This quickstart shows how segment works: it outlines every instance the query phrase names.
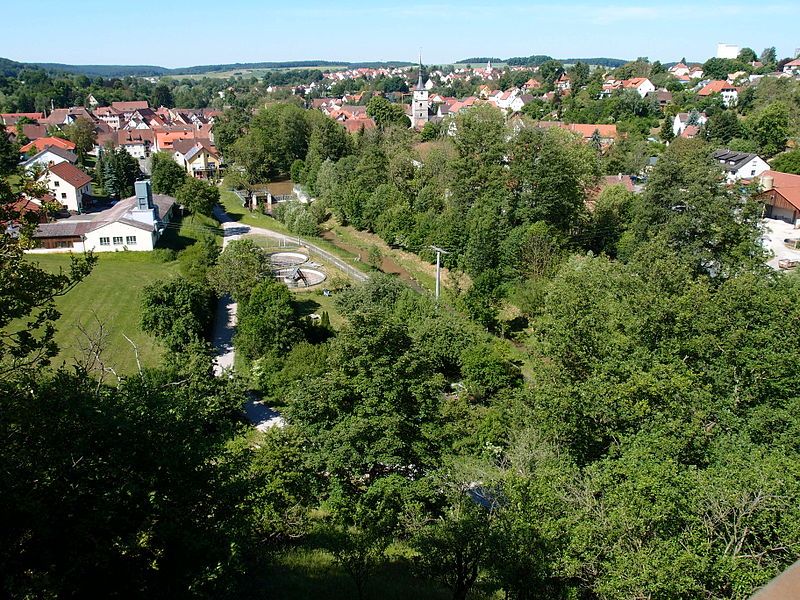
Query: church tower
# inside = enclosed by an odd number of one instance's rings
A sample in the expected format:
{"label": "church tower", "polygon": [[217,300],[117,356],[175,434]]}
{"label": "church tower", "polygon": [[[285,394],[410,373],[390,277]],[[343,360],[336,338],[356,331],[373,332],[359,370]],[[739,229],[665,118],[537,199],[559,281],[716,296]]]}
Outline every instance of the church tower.
{"label": "church tower", "polygon": [[428,91],[425,87],[422,72],[421,54],[420,52],[418,81],[413,91],[412,110],[412,128],[418,129],[422,128],[429,119],[429,110]]}

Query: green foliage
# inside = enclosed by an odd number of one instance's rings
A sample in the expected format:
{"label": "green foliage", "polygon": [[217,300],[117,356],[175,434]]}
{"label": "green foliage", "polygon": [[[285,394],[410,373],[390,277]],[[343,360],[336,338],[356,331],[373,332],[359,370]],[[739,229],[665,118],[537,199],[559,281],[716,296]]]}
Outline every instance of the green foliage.
{"label": "green foliage", "polygon": [[127,151],[120,147],[115,148],[107,144],[96,164],[96,182],[100,184],[107,195],[119,199],[128,197],[134,194],[134,182],[141,178],[142,174],[137,159],[133,158]]}
{"label": "green foliage", "polygon": [[259,283],[270,277],[270,267],[267,255],[251,239],[231,240],[217,259],[217,264],[208,271],[208,278],[214,288],[219,295],[230,295],[237,303],[246,300],[252,289]]}
{"label": "green foliage", "polygon": [[292,300],[292,296],[285,285],[271,278],[256,285],[250,292],[245,301],[240,301],[237,314],[238,322],[234,342],[238,351],[251,361],[270,353],[282,353],[288,350],[301,336],[298,317]]}
{"label": "green foliage", "polygon": [[204,234],[192,245],[180,252],[178,258],[181,272],[188,280],[202,284],[206,284],[208,272],[215,264],[220,253],[220,249],[216,239],[212,235]]}
{"label": "green foliage", "polygon": [[313,214],[309,205],[296,200],[278,203],[273,207],[273,217],[285,225],[291,233],[298,235],[311,237],[319,235],[319,228],[317,220]]}
{"label": "green foliage", "polygon": [[794,149],[778,155],[773,160],[771,164],[772,169],[780,172],[796,174],[800,175],[800,149]]}
{"label": "green foliage", "polygon": [[651,175],[645,192],[635,207],[633,230],[641,241],[652,240],[676,253],[683,262],[699,273],[726,277],[739,270],[756,268],[763,263],[763,251],[758,241],[761,209],[756,202],[722,186],[722,170],[711,160],[709,148],[699,139],[689,140],[674,141],[662,156]]}
{"label": "green foliage", "polygon": [[169,153],[163,152],[156,152],[151,157],[151,179],[154,193],[167,195],[175,197],[180,189],[186,181],[187,177],[185,170],[175,161]]}
{"label": "green foliage", "polygon": [[95,146],[96,137],[95,126],[93,122],[84,117],[80,117],[73,123],[66,127],[65,131],[67,139],[74,143],[76,147],[75,150],[79,160],[82,165],[86,165],[87,155]]}
{"label": "green foliage", "polygon": [[13,173],[17,168],[19,161],[19,147],[11,141],[5,125],[0,128],[0,177],[4,177]]}
{"label": "green foliage", "polygon": [[192,213],[208,216],[212,214],[214,206],[219,202],[220,196],[219,189],[214,185],[191,177],[186,179],[182,186],[178,190],[176,196],[177,201]]}
{"label": "green foliage", "polygon": [[143,330],[162,341],[169,350],[179,351],[203,339],[209,328],[214,315],[214,295],[205,284],[180,277],[154,283],[144,288],[141,303],[141,326]]}
{"label": "green foliage", "polygon": [[405,113],[405,111],[401,105],[394,104],[382,96],[373,96],[367,104],[367,115],[374,119],[377,126],[382,129],[392,125],[395,125],[407,127],[409,124],[409,120]]}
{"label": "green foliage", "polygon": [[771,157],[785,149],[789,133],[789,112],[787,106],[782,103],[774,103],[766,106],[763,110],[748,117],[746,125],[751,137],[758,145],[761,154],[766,157]]}
{"label": "green foliage", "polygon": [[250,120],[247,133],[234,141],[228,152],[237,163],[245,168],[250,183],[256,183],[270,180],[280,175],[289,173],[292,163],[298,159],[304,159],[308,150],[310,129],[303,110],[293,104],[275,103],[263,108]]}

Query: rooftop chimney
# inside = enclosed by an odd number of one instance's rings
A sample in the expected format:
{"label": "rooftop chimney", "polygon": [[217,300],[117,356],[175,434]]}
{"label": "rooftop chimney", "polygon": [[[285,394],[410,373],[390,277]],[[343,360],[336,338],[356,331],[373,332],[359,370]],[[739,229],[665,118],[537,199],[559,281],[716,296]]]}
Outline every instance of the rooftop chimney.
{"label": "rooftop chimney", "polygon": [[153,204],[151,186],[151,181],[149,180],[135,181],[136,209],[143,211],[153,209]]}

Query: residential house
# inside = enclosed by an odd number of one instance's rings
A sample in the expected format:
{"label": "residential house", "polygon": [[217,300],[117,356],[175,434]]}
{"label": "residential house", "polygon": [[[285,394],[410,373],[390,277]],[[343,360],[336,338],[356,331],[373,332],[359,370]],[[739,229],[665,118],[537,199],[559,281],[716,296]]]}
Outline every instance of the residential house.
{"label": "residential house", "polygon": [[122,113],[121,113],[112,107],[109,106],[105,107],[99,107],[94,109],[93,114],[99,120],[105,123],[113,130],[119,130],[122,125]]}
{"label": "residential house", "polygon": [[649,92],[654,92],[656,88],[648,78],[632,78],[623,81],[622,85],[623,89],[630,90],[635,90],[643,99]]}
{"label": "residential house", "polygon": [[36,139],[21,147],[20,152],[24,154],[29,152],[34,149],[38,152],[50,147],[59,148],[65,150],[73,151],[76,147],[73,142],[61,138],[51,137],[42,137]]}
{"label": "residential house", "polygon": [[800,58],[788,62],[784,65],[783,69],[783,73],[795,76],[800,75]]}
{"label": "residential house", "polygon": [[57,147],[46,147],[46,148],[21,163],[21,166],[25,169],[31,169],[36,165],[40,165],[45,168],[63,162],[67,162],[74,165],[77,161],[77,155],[70,151]]}
{"label": "residential house", "polygon": [[665,89],[660,89],[662,90],[657,90],[647,93],[645,97],[649,99],[654,100],[662,111],[672,102],[673,98],[673,93]]}
{"label": "residential house", "polygon": [[562,73],[562,74],[556,82],[556,88],[563,92],[571,89],[571,79],[566,73]]}
{"label": "residential house", "polygon": [[725,169],[727,181],[732,182],[744,179],[751,179],[760,175],[770,168],[767,162],[760,158],[757,154],[733,151],[726,149],[721,149],[712,153],[712,158],[719,163]]}
{"label": "residential house", "polygon": [[151,130],[119,130],[101,134],[97,136],[95,154],[99,155],[104,147],[109,144],[113,147],[121,147],[133,157],[139,159],[143,159],[149,156],[155,145],[156,133]]}
{"label": "residential house", "polygon": [[724,106],[727,107],[735,106],[738,101],[738,89],[734,86],[723,80],[715,80],[710,82],[697,92],[699,97],[707,97],[717,93],[721,94]]}
{"label": "residential house", "polygon": [[677,77],[688,76],[690,71],[688,66],[682,62],[680,62],[675,65],[669,68],[668,72]]}
{"label": "residential house", "polygon": [[681,138],[688,139],[694,139],[698,135],[700,130],[700,126],[696,125],[687,125],[683,130],[680,135]]}
{"label": "residential house", "polygon": [[33,237],[40,248],[100,252],[124,250],[133,251],[149,251],[153,249],[171,219],[176,203],[175,199],[169,196],[152,194],[150,181],[137,181],[135,185],[136,195],[120,201],[108,210],[49,223],[40,224]]}
{"label": "residential house", "polygon": [[35,122],[44,118],[44,113],[32,112],[30,113],[0,113],[0,122],[8,128],[17,124],[20,119],[25,118]]}
{"label": "residential house", "polygon": [[687,113],[678,113],[673,120],[673,133],[675,137],[680,137],[684,130],[691,125],[701,126],[705,124],[708,120],[705,113],[694,113],[694,123],[693,120],[693,113]]}
{"label": "residential house", "polygon": [[83,212],[84,203],[91,194],[91,177],[70,163],[65,161],[50,166],[40,178],[47,186],[54,199],[66,210],[73,212]]}
{"label": "residential house", "polygon": [[761,194],[757,197],[765,203],[765,217],[784,221],[796,224],[800,221],[800,175],[795,175],[768,170],[761,173],[760,178]]}
{"label": "residential house", "polygon": [[173,143],[173,159],[186,170],[189,175],[200,179],[215,178],[221,171],[222,160],[217,150],[202,140],[178,140]]}

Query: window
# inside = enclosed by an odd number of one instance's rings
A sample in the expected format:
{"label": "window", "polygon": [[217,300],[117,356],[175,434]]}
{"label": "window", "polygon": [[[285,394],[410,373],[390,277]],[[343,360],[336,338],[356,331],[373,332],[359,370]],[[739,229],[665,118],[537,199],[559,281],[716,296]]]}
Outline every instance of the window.
{"label": "window", "polygon": [[56,181],[53,181],[54,186],[57,187],[58,187],[60,183],[58,180],[54,180]]}
{"label": "window", "polygon": [[66,193],[62,193],[61,196],[62,199],[66,199],[67,195]]}
{"label": "window", "polygon": [[58,248],[70,248],[74,245],[71,242],[67,241],[57,241],[55,245],[57,249]]}
{"label": "window", "polygon": [[123,237],[121,236],[114,236],[113,239],[113,244],[116,245],[122,245],[123,243]]}
{"label": "window", "polygon": [[752,170],[751,171],[751,176],[755,176],[756,174],[756,170],[754,169]]}
{"label": "window", "polygon": [[108,237],[100,237],[99,240],[100,245],[103,246],[109,246],[110,244],[110,238]]}
{"label": "window", "polygon": [[135,240],[137,240],[136,236],[126,236],[126,245],[136,245],[137,241]]}

